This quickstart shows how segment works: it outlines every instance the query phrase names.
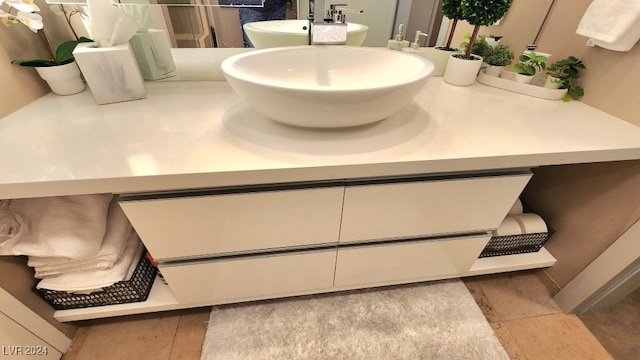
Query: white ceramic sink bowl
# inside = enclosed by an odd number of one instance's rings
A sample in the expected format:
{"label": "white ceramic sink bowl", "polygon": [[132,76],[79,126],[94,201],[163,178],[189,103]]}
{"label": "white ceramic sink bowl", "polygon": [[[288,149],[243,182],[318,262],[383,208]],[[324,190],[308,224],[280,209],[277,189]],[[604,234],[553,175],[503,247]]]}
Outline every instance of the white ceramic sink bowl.
{"label": "white ceramic sink bowl", "polygon": [[379,48],[340,46],[298,46],[257,50],[229,57],[222,64],[222,69],[230,85],[256,111],[269,118],[287,124],[306,127],[330,128],[356,126],[375,122],[389,117],[408,104],[423,87],[434,70],[434,65],[429,60],[403,52]]}
{"label": "white ceramic sink bowl", "polygon": [[[247,23],[243,25],[244,30],[255,48],[266,48],[287,46],[308,45],[309,41],[308,32],[309,20],[274,20],[272,21],[266,21]],[[354,23],[347,23],[347,45],[354,46],[360,46],[365,39],[369,29],[369,27],[365,25]]]}

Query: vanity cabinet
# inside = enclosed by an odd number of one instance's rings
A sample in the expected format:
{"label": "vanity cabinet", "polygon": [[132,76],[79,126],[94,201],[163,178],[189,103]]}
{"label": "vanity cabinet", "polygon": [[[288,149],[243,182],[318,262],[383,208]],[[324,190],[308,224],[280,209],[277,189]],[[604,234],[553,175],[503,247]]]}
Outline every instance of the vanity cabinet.
{"label": "vanity cabinet", "polygon": [[120,204],[153,257],[159,261],[159,268],[177,301],[182,304],[213,304],[416,281],[461,276],[470,270],[490,237],[488,232],[498,226],[531,177],[529,171],[510,171],[501,173],[350,179],[336,181],[281,184],[269,184],[239,187],[204,189],[171,193],[125,195],[120,197]]}

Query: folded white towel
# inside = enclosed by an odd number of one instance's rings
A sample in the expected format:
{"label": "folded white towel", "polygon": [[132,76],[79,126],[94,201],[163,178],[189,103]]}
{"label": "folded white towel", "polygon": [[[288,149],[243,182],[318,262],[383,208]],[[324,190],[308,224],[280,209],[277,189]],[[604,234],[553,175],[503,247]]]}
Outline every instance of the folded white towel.
{"label": "folded white towel", "polygon": [[94,195],[82,195],[20,199],[13,199],[8,208],[21,222],[19,232],[12,238],[0,244],[0,255],[21,255],[51,257],[65,257],[71,259],[86,259],[96,254],[100,248],[105,234],[108,207],[113,195],[109,194],[98,194]]}
{"label": "folded white towel", "polygon": [[106,230],[101,247],[97,254],[92,257],[85,260],[70,260],[66,258],[54,257],[45,257],[29,256],[28,265],[35,268],[35,277],[40,278],[57,275],[68,272],[96,269],[104,269],[112,267],[123,252],[127,242],[133,229],[128,219],[115,199],[112,201],[108,212]]}
{"label": "folded white towel", "polygon": [[609,43],[614,43],[618,41],[640,21],[640,0],[594,0],[587,9],[577,28],[576,33],[593,39]]}
{"label": "folded white towel", "polygon": [[128,274],[132,273],[131,268],[136,266],[141,256],[144,249],[140,240],[136,233],[133,231],[127,242],[125,250],[120,259],[110,269],[81,271],[64,274],[59,276],[46,278],[42,280],[37,284],[37,288],[71,292],[85,292],[110,286],[117,282],[125,280]]}

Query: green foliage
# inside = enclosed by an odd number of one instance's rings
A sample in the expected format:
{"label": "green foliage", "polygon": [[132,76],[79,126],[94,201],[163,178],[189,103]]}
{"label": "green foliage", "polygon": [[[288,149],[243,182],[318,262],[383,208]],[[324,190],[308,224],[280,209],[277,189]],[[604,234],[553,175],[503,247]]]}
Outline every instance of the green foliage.
{"label": "green foliage", "polygon": [[584,64],[577,57],[569,56],[569,57],[558,61],[550,65],[547,70],[547,74],[558,79],[560,86],[559,88],[568,90],[564,98],[564,101],[568,101],[572,98],[576,99],[584,95],[584,90],[579,86],[574,85],[573,81],[580,77],[580,71],[585,68]]}
{"label": "green foliage", "polygon": [[461,0],[460,4],[462,11],[463,17],[469,24],[474,25],[474,30],[468,44],[471,44],[471,48],[467,48],[465,55],[469,59],[480,26],[489,26],[501,19],[511,6],[513,0]]}
{"label": "green foliage", "polygon": [[[480,56],[484,58],[486,53],[491,46],[487,44],[484,36],[481,35],[477,37],[472,50],[471,53]],[[460,47],[462,50],[466,50],[469,44],[467,41],[460,43]],[[470,33],[466,33],[463,37],[468,40],[472,37]]]}
{"label": "green foliage", "polygon": [[497,66],[506,66],[511,64],[514,59],[514,53],[507,45],[499,44],[497,46],[488,48],[483,57],[484,61],[485,62],[490,65]]}
{"label": "green foliage", "polygon": [[12,61],[12,64],[29,67],[45,67],[65,65],[74,61],[73,52],[78,43],[87,42],[92,42],[92,40],[85,37],[80,37],[78,41],[74,40],[70,40],[62,43],[56,49],[55,59],[48,60],[44,59],[24,59]]}
{"label": "green foliage", "polygon": [[488,26],[493,24],[502,18],[511,6],[513,0],[461,0],[460,3],[463,19],[467,20],[468,24],[479,26]]}
{"label": "green foliage", "polygon": [[544,56],[535,54],[535,52],[531,52],[528,54],[521,54],[519,57],[519,63],[515,64],[513,68],[514,71],[519,74],[532,76],[536,74],[537,71],[544,71],[546,68],[546,63],[548,58]]}
{"label": "green foliage", "polygon": [[461,0],[442,0],[442,10],[444,15],[448,18],[454,20],[459,20],[463,18],[463,16],[461,4]]}

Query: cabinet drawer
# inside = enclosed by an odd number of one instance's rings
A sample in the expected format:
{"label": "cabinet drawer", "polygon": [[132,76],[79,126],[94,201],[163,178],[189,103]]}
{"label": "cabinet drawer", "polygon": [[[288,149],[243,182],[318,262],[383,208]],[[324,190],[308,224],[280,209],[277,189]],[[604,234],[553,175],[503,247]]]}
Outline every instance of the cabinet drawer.
{"label": "cabinet drawer", "polygon": [[495,176],[373,185],[348,186],[345,191],[340,241],[345,242],[364,241],[374,239],[386,239],[427,236],[438,234],[451,234],[482,231],[497,228],[531,177],[531,173],[514,175]]}
{"label": "cabinet drawer", "polygon": [[336,250],[331,250],[258,257],[239,258],[234,260],[223,260],[193,263],[188,265],[161,265],[160,269],[177,300],[181,303],[220,303],[254,299],[282,295],[302,293],[316,289],[324,289],[332,287],[335,265]]}
{"label": "cabinet drawer", "polygon": [[386,284],[426,280],[459,275],[468,271],[474,263],[490,238],[489,234],[482,236],[433,240],[420,240],[404,242],[369,245],[358,245],[351,247],[339,248],[336,266],[335,287],[373,284]]}
{"label": "cabinet drawer", "polygon": [[289,247],[296,246],[304,246],[337,242],[344,188],[339,186],[311,189],[259,192],[144,200],[121,201],[120,204],[147,248],[155,258],[161,260],[166,259]]}

